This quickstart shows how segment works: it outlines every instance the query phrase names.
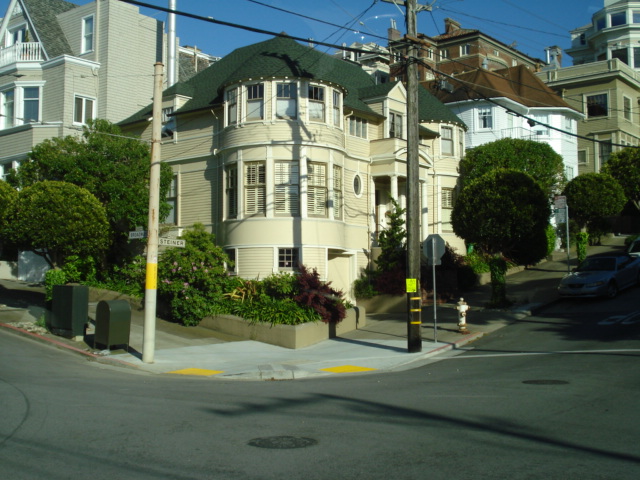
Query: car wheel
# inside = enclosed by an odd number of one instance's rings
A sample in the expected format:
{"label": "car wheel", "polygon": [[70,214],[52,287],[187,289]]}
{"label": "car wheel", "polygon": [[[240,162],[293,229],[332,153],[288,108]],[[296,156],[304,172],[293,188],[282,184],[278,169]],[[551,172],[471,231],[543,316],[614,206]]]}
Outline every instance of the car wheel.
{"label": "car wheel", "polygon": [[618,292],[618,288],[616,283],[612,280],[608,285],[606,294],[608,299],[612,299],[616,297]]}

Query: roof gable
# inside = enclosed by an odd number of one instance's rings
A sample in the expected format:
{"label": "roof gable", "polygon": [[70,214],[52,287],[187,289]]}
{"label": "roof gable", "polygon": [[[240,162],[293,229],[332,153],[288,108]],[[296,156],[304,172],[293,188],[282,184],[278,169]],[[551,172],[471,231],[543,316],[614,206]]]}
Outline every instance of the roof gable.
{"label": "roof gable", "polygon": [[61,13],[77,8],[77,5],[61,0],[18,0],[22,5],[24,16],[30,21],[33,32],[37,39],[42,45],[48,59],[51,59],[65,54],[72,55],[72,50],[56,17]]}

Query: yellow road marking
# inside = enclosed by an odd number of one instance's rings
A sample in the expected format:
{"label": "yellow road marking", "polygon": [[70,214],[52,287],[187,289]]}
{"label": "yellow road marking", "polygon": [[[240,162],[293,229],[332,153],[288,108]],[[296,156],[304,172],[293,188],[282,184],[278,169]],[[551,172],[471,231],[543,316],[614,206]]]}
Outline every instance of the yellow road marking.
{"label": "yellow road marking", "polygon": [[346,373],[359,372],[377,370],[374,368],[363,367],[348,365],[333,367],[322,369],[320,370],[335,373]]}
{"label": "yellow road marking", "polygon": [[210,376],[222,373],[225,371],[213,370],[202,369],[196,368],[187,368],[183,369],[174,371],[167,373],[174,374],[184,375],[205,376]]}

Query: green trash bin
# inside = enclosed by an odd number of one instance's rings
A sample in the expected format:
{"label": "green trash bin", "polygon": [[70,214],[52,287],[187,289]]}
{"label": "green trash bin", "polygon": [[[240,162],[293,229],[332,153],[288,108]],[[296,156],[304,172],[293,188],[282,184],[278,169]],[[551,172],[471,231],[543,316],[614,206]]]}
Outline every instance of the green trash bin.
{"label": "green trash bin", "polygon": [[125,345],[128,351],[130,336],[131,314],[131,308],[129,303],[124,300],[103,301],[98,302],[96,309],[96,323],[94,341],[95,349],[99,345],[107,349],[115,345]]}
{"label": "green trash bin", "polygon": [[70,335],[74,337],[84,336],[86,325],[88,321],[88,304],[89,290],[87,286],[81,285],[56,285],[53,287],[52,304],[52,313],[51,324],[52,332],[58,334],[66,336]]}

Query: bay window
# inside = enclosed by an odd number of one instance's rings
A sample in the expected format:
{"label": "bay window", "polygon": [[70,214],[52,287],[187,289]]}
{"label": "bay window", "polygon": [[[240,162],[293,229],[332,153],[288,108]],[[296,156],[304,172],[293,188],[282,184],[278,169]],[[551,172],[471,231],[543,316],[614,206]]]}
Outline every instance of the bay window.
{"label": "bay window", "polygon": [[265,215],[266,211],[266,175],[265,162],[261,161],[257,162],[249,162],[245,164],[245,172],[244,179],[245,215],[249,216],[254,215]]}
{"label": "bay window", "polygon": [[297,119],[297,85],[293,83],[278,83],[276,89],[276,118],[283,119]]}
{"label": "bay window", "polygon": [[264,84],[260,83],[261,84],[249,85],[247,87],[247,105],[246,112],[247,110],[246,119],[247,121],[264,120]]}
{"label": "bay window", "polygon": [[225,179],[226,183],[225,187],[227,214],[227,218],[237,218],[238,212],[238,191],[237,164],[226,166],[226,172]]}
{"label": "bay window", "polygon": [[275,213],[283,215],[299,215],[299,166],[297,162],[293,161],[275,161]]}
{"label": "bay window", "polygon": [[307,212],[309,216],[327,216],[327,177],[326,164],[320,163],[309,162],[307,176]]}

